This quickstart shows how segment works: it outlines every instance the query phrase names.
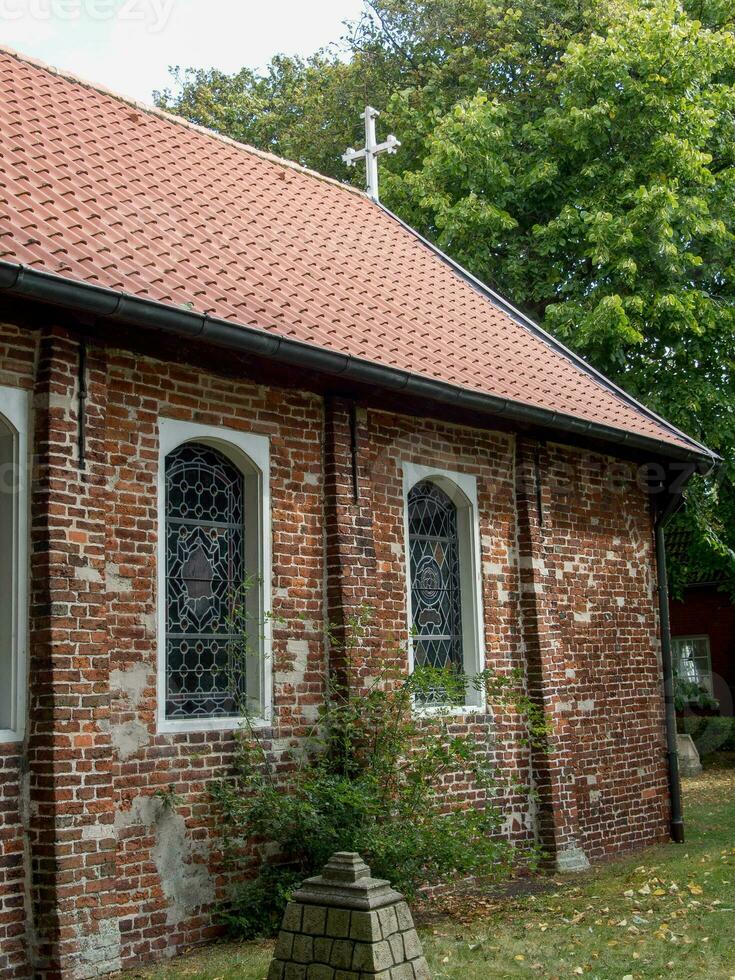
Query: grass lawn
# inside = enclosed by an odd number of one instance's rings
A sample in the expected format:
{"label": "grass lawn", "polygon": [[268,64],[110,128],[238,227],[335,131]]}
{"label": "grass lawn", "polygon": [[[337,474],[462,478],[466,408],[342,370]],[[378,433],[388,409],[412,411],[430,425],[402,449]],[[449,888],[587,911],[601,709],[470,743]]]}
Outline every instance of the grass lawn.
{"label": "grass lawn", "polygon": [[[662,977],[735,980],[735,767],[712,768],[696,779],[685,781],[687,844],[659,846],[574,877],[547,879],[548,889],[526,897],[451,901],[450,914],[427,917],[420,931],[434,980],[484,980],[488,978],[561,978],[583,976],[600,980],[633,980]],[[127,979],[168,980],[195,978],[202,980],[263,980],[272,951],[269,943],[223,944],[184,955],[162,967],[128,973]]]}

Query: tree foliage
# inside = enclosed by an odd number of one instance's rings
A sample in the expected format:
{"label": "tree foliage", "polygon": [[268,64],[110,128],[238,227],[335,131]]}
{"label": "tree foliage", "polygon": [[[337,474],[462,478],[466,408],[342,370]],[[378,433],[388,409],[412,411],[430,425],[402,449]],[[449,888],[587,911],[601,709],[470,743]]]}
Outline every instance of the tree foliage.
{"label": "tree foliage", "polygon": [[265,73],[176,72],[177,91],[159,94],[159,102],[187,117],[340,178],[362,181],[362,173],[346,172],[339,156],[362,138],[359,114],[367,100],[384,108],[381,125],[403,141],[400,154],[381,162],[383,200],[470,270],[527,309],[537,320],[635,395],[726,458],[721,479],[692,483],[683,517],[692,543],[687,561],[672,571],[675,585],[691,574],[725,577],[735,595],[735,517],[733,244],[735,189],[735,4],[730,0],[526,0],[516,5],[500,0],[370,0],[360,21],[349,26],[340,45],[305,60],[277,56]]}

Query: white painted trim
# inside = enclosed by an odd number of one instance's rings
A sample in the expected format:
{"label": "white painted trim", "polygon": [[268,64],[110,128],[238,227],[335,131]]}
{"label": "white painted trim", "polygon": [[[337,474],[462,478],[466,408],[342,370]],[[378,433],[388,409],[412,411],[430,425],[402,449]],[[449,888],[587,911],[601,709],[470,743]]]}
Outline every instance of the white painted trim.
{"label": "white painted trim", "polygon": [[23,740],[26,719],[28,622],[28,548],[29,526],[28,469],[29,468],[28,443],[30,399],[28,392],[18,388],[0,386],[0,415],[14,433],[13,462],[16,490],[13,501],[12,531],[13,535],[11,560],[13,568],[12,585],[14,593],[11,603],[13,617],[11,629],[11,672],[10,683],[15,693],[12,702],[11,724],[9,728],[0,728],[0,743]]}
{"label": "white painted trim", "polygon": [[[403,485],[404,545],[409,672],[414,670],[413,642],[411,636],[412,614],[408,514],[408,493],[415,484],[424,480],[430,480],[447,492],[457,506],[459,523],[460,581],[462,594],[463,634],[463,654],[465,671],[470,676],[482,672],[485,666],[484,620],[481,551],[476,476],[403,461],[402,465]],[[427,714],[446,714],[459,715],[486,710],[484,693],[476,692],[477,700],[462,706],[427,708],[421,710]]]}
{"label": "white painted trim", "polygon": [[262,713],[259,717],[250,719],[251,725],[271,725],[273,693],[272,663],[271,598],[272,566],[270,479],[270,450],[268,437],[232,429],[164,418],[159,418],[158,496],[157,607],[157,731],[163,732],[228,731],[242,726],[242,718],[165,719],[166,671],[165,640],[166,629],[165,478],[165,460],[168,454],[183,443],[195,441],[210,445],[227,455],[246,475],[252,475],[257,479],[259,568],[261,576],[260,606],[262,619],[259,688],[262,694]]}

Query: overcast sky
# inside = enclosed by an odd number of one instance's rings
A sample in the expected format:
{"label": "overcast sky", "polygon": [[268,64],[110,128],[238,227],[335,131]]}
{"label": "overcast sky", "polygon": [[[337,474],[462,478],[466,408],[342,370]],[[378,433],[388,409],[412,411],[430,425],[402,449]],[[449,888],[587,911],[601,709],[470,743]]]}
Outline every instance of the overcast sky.
{"label": "overcast sky", "polygon": [[340,37],[342,20],[356,18],[362,6],[361,0],[173,0],[0,0],[0,43],[126,95],[150,103],[152,91],[168,85],[168,65],[216,67],[230,72],[244,66],[262,68],[276,52],[307,54]]}

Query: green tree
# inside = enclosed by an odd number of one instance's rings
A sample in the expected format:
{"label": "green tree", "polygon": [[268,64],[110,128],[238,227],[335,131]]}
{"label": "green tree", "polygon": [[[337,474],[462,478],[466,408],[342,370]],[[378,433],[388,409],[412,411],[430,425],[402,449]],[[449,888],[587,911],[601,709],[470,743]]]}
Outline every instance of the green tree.
{"label": "green tree", "polygon": [[[362,183],[362,176],[346,169],[340,157],[345,147],[362,139],[360,115],[367,102],[382,109],[384,128],[402,127],[401,161],[390,161],[396,170],[416,170],[424,156],[424,139],[444,113],[460,100],[482,88],[520,99],[560,56],[569,40],[591,30],[608,0],[529,0],[521,10],[499,0],[368,0],[361,18],[345,25],[345,34],[338,42],[306,59],[277,54],[260,74],[247,68],[231,74],[212,69],[171,68],[173,86],[153,94],[156,105],[230,137],[279,154],[337,178]],[[399,92],[403,100],[390,101]]]}
{"label": "green tree", "polygon": [[[158,106],[239,141],[277,154],[328,175],[347,181],[351,176],[340,157],[349,144],[361,145],[363,130],[360,115],[366,103],[387,104],[397,80],[385,66],[376,65],[371,57],[356,52],[349,62],[340,57],[338,51],[322,51],[307,59],[277,54],[261,74],[246,68],[228,75],[216,69],[171,69],[173,87],[153,94]],[[364,178],[354,172],[351,177],[359,184]]]}
{"label": "green tree", "polygon": [[383,201],[482,279],[527,309],[543,325],[642,400],[725,456],[724,477],[717,483],[693,482],[683,523],[692,542],[688,561],[673,570],[674,587],[689,574],[727,573],[735,596],[735,450],[733,443],[735,336],[732,281],[735,127],[735,21],[733,0],[527,0],[514,6],[502,0],[370,0],[360,21],[349,26],[339,48],[302,60],[277,56],[263,75],[177,72],[178,90],[158,95],[160,104],[229,135],[295,159],[337,177],[362,182],[361,171],[346,171],[339,157],[344,147],[361,139],[360,112],[367,100],[384,109],[381,125],[403,141],[400,153],[381,162]]}
{"label": "green tree", "polygon": [[720,487],[693,486],[686,521],[694,531],[691,563],[733,570],[733,466],[735,333],[732,275],[734,195],[735,38],[729,29],[704,26],[668,0],[609,9],[604,31],[570,44],[536,89],[534,103],[480,92],[456,105],[429,133],[421,169],[391,176],[384,196],[456,259],[528,308],[544,325],[643,400],[726,456],[726,472]]}

